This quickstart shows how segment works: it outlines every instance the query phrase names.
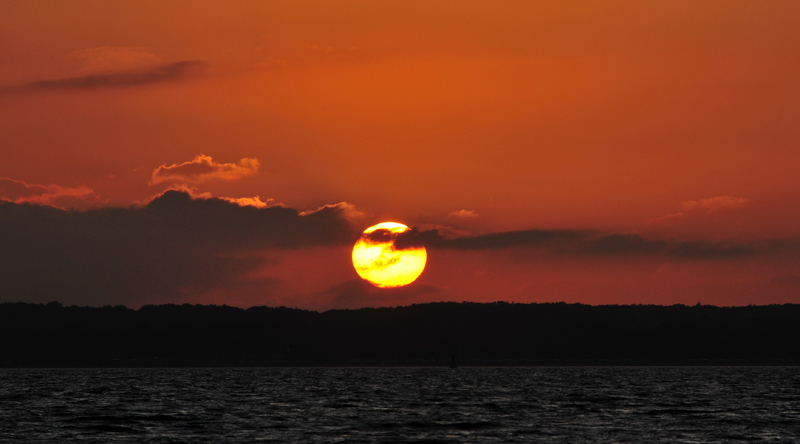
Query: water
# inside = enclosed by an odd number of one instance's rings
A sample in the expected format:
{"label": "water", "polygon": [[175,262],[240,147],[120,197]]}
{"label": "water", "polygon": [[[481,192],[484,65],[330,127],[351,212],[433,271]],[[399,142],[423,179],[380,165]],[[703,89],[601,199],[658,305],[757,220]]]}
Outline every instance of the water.
{"label": "water", "polygon": [[71,440],[102,442],[345,442],[668,442],[673,443],[800,442],[800,368],[788,367],[629,368],[595,367],[540,368],[327,368],[183,369],[0,369],[0,442],[60,442]]}

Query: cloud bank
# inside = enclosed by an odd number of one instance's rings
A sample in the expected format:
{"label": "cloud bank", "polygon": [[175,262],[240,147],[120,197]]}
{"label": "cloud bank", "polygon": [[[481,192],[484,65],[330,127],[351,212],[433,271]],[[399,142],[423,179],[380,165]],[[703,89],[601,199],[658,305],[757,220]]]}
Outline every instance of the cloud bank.
{"label": "cloud bank", "polygon": [[168,191],[144,207],[94,209],[82,212],[62,210],[46,206],[0,202],[0,294],[4,301],[54,301],[95,305],[156,303],[216,288],[238,285],[265,262],[259,251],[339,244],[356,239],[357,235],[338,208],[327,208],[301,216],[297,210],[278,206],[263,208],[244,206],[218,199],[192,199],[186,192]]}

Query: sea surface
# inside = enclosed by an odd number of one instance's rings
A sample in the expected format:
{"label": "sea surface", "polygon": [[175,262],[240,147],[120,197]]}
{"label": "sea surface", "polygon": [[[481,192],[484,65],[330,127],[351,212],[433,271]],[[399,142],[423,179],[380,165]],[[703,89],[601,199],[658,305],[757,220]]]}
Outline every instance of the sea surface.
{"label": "sea surface", "polygon": [[173,369],[0,369],[0,442],[63,442],[67,441],[152,443],[247,442],[548,442],[570,443],[597,442],[665,443],[800,442],[800,367],[564,367],[486,368],[217,368]]}

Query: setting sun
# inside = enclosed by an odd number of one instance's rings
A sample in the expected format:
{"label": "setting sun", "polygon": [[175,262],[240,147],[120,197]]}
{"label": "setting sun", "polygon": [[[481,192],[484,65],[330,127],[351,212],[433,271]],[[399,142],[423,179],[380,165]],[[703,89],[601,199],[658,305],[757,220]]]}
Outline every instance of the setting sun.
{"label": "setting sun", "polygon": [[398,287],[410,284],[418,278],[424,269],[427,258],[427,251],[423,246],[399,249],[395,248],[395,240],[400,233],[408,232],[409,228],[402,224],[391,222],[385,222],[373,226],[365,230],[353,249],[352,256],[353,264],[359,276],[380,288]]}

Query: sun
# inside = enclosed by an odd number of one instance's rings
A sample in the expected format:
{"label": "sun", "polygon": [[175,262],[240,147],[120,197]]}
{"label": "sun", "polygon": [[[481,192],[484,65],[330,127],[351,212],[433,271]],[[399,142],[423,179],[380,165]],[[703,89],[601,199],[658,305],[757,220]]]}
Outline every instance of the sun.
{"label": "sun", "polygon": [[399,234],[409,231],[407,226],[393,222],[385,222],[367,228],[354,246],[352,254],[353,265],[360,277],[381,288],[399,287],[410,284],[417,279],[425,268],[427,257],[426,249],[421,245],[398,249],[394,244]]}

